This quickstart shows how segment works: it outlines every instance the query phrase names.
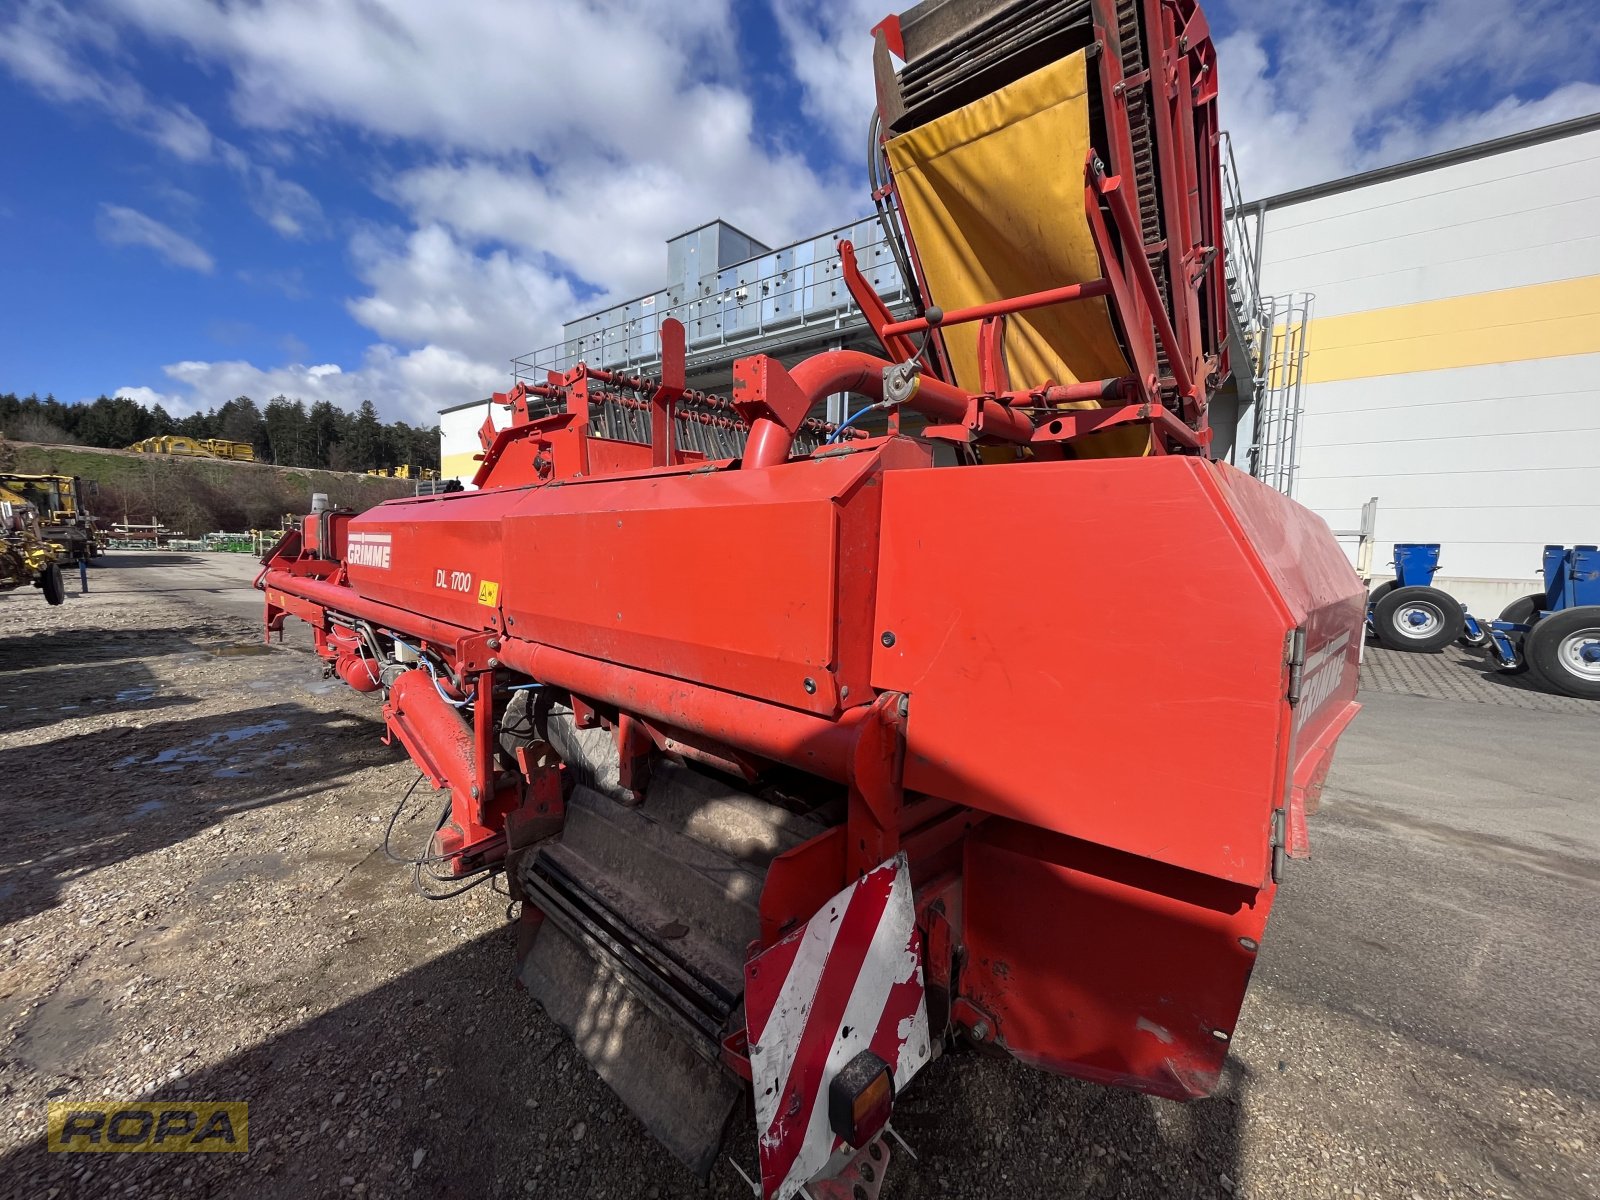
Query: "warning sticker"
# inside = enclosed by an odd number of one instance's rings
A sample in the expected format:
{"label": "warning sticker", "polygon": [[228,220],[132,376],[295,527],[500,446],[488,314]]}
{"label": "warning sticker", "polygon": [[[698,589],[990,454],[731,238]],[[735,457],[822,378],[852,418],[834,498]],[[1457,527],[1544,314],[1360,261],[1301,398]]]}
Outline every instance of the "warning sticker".
{"label": "warning sticker", "polygon": [[478,592],[478,604],[493,607],[498,605],[499,586],[497,582],[487,581],[480,581]]}

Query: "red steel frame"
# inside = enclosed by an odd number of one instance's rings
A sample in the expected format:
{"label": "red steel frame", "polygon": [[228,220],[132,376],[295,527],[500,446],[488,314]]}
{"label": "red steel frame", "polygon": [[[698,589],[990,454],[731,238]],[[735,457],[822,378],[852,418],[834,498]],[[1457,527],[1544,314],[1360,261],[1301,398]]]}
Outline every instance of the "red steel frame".
{"label": "red steel frame", "polygon": [[[1142,0],[1151,67],[1137,79],[1125,79],[1104,27],[1095,25],[1096,56],[1112,174],[1092,149],[1085,164],[1085,211],[1104,274],[1100,279],[1070,283],[1024,296],[1005,298],[943,315],[939,321],[895,321],[856,267],[852,246],[841,244],[845,281],[890,356],[909,358],[907,335],[935,327],[936,363],[947,361],[936,329],[978,319],[997,348],[1004,328],[994,324],[1006,314],[1094,297],[1107,298],[1123,332],[1124,348],[1136,370],[1128,398],[1140,402],[1121,423],[1152,421],[1155,452],[1194,452],[1209,445],[1208,403],[1211,390],[1227,373],[1226,304],[1215,57],[1208,24],[1194,0]],[[1156,139],[1164,242],[1146,245],[1129,195],[1134,157],[1127,108],[1128,90],[1148,87]],[[894,200],[918,288],[926,305],[934,305],[891,172],[884,194]],[[890,17],[873,30],[881,55],[904,56],[898,17]],[[1148,260],[1158,254],[1165,257],[1172,304],[1170,312]],[[984,390],[997,380],[997,350],[985,365]],[[1181,419],[1176,422],[1156,418],[1159,404]],[[1167,374],[1157,371],[1156,345],[1166,356]]]}

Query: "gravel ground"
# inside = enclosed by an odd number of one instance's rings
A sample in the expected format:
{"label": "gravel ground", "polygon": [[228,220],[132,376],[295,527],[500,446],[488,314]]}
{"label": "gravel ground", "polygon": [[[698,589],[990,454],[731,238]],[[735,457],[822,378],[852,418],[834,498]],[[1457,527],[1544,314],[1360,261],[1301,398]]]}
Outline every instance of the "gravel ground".
{"label": "gravel ground", "polygon": [[[51,611],[29,592],[0,597],[0,795],[8,837],[0,854],[0,1113],[0,1196],[366,1196],[735,1197],[749,1194],[725,1161],[706,1192],[655,1145],[515,983],[505,898],[486,888],[437,904],[409,893],[409,873],[382,856],[382,826],[415,776],[398,749],[382,745],[376,703],[323,682],[304,641],[260,653],[248,561],[124,554],[94,575],[94,591]],[[1594,712],[1538,713],[1477,703],[1376,694],[1348,738],[1312,834],[1318,857],[1289,874],[1218,1097],[1187,1107],[1047,1076],[965,1051],[936,1061],[901,1101],[895,1125],[921,1158],[898,1154],[883,1196],[1385,1197],[1600,1196],[1600,1092],[1596,1064],[1600,845],[1592,774],[1577,759],[1600,731]],[[48,1099],[180,1097],[250,1101],[249,1155],[46,1155],[41,1142]],[[431,793],[410,800],[396,838],[402,848],[421,842],[438,808]],[[728,1150],[750,1170],[755,1148],[747,1131]]]}

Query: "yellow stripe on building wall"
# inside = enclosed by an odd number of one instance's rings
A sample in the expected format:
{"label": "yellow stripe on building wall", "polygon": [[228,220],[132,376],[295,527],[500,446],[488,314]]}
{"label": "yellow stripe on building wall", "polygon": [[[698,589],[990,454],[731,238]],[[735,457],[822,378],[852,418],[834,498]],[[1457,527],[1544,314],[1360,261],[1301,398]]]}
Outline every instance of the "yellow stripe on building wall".
{"label": "yellow stripe on building wall", "polygon": [[476,456],[479,452],[472,452],[443,455],[441,465],[441,479],[459,478],[469,480],[475,475],[479,465]]}
{"label": "yellow stripe on building wall", "polygon": [[1600,274],[1571,279],[1311,320],[1303,378],[1308,384],[1600,352]]}

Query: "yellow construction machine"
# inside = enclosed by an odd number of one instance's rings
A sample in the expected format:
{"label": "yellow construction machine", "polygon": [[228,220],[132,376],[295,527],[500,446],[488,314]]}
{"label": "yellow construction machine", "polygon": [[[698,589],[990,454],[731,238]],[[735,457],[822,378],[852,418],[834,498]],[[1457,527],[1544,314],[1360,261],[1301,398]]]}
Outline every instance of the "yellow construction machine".
{"label": "yellow construction machine", "polygon": [[0,591],[8,591],[30,584],[41,589],[47,602],[53,606],[63,604],[65,597],[65,587],[59,561],[60,550],[45,538],[37,509],[23,496],[0,482]]}

